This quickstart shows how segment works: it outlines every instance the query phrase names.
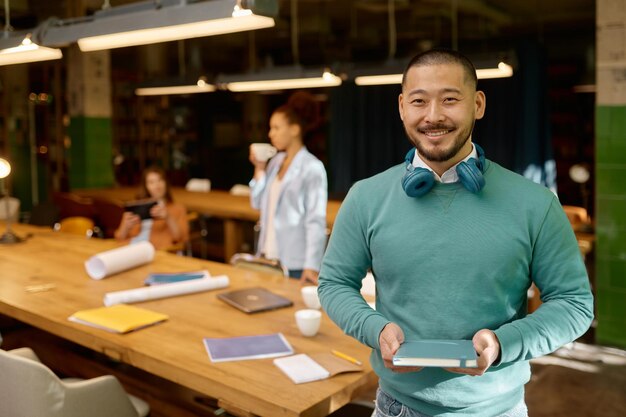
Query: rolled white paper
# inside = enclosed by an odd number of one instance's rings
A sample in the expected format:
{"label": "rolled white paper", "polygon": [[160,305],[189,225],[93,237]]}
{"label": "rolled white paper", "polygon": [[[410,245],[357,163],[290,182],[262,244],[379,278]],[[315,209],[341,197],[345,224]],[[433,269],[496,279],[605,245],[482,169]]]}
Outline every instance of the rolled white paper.
{"label": "rolled white paper", "polygon": [[132,303],[187,294],[223,288],[229,286],[229,277],[224,275],[208,278],[204,278],[168,284],[163,284],[152,286],[114,292],[106,293],[104,297],[104,305],[109,306],[122,303]]}
{"label": "rolled white paper", "polygon": [[85,263],[85,267],[88,274],[92,279],[100,280],[105,277],[148,263],[154,259],[155,250],[153,246],[150,242],[139,242],[139,243],[128,245],[103,252],[97,254],[88,259]]}

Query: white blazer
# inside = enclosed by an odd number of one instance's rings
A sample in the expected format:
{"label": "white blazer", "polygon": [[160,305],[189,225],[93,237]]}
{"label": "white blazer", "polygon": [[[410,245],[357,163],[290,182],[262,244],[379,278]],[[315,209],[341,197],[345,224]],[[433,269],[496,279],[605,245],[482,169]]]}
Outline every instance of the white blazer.
{"label": "white blazer", "polygon": [[[279,259],[289,270],[310,269],[319,271],[326,243],[327,175],[323,164],[304,147],[295,156],[283,178],[274,216],[274,221]],[[257,254],[263,254],[266,235],[267,211],[270,185],[275,179],[286,156],[286,152],[280,152],[270,160],[266,168],[266,174],[262,179],[250,181],[251,192],[250,197],[252,207],[260,210],[261,228]]]}

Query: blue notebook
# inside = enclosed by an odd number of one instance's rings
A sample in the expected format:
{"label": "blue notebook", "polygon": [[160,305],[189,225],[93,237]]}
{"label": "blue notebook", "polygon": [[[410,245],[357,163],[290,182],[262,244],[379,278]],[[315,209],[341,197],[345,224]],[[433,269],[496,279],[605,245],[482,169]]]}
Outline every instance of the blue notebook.
{"label": "blue notebook", "polygon": [[183,272],[171,273],[151,273],[144,281],[144,285],[155,285],[173,283],[196,279],[209,278],[210,276],[207,270],[202,270],[198,271]]}
{"label": "blue notebook", "polygon": [[416,340],[404,342],[393,357],[393,365],[398,366],[444,367],[452,367],[473,368],[477,367],[477,355],[474,349],[472,341],[468,340]]}
{"label": "blue notebook", "polygon": [[269,358],[290,355],[294,353],[293,349],[281,332],[273,334],[248,336],[221,338],[204,338],[203,341],[208,354],[212,362],[219,362],[254,359]]}

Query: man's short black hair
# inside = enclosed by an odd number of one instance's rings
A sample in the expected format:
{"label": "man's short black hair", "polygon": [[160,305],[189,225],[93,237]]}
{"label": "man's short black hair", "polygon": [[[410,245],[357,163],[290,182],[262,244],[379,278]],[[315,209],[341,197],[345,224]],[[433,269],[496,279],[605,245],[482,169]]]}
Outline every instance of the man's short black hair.
{"label": "man's short black hair", "polygon": [[477,79],[476,70],[472,62],[464,55],[457,51],[443,48],[436,48],[420,53],[412,58],[404,71],[402,79],[402,87],[404,87],[407,74],[412,67],[433,65],[450,64],[457,64],[462,67],[468,80],[476,91],[477,87]]}

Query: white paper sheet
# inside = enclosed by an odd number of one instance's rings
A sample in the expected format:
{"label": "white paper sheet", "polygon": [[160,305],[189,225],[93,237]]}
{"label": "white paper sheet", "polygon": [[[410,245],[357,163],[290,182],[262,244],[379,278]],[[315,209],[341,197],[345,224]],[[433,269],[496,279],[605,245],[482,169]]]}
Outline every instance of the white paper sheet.
{"label": "white paper sheet", "polygon": [[272,362],[295,383],[297,384],[320,380],[329,378],[330,372],[324,368],[318,363],[306,354],[299,354],[283,358],[276,359]]}
{"label": "white paper sheet", "polygon": [[114,292],[106,293],[104,297],[104,305],[109,306],[122,303],[132,303],[187,294],[223,288],[229,286],[229,279],[227,275],[216,276],[216,277],[191,280],[175,283],[158,285]]}
{"label": "white paper sheet", "polygon": [[140,242],[96,254],[90,258],[85,263],[85,267],[88,274],[92,279],[99,280],[108,276],[139,266],[151,262],[154,258],[155,250],[152,244],[148,242]]}

